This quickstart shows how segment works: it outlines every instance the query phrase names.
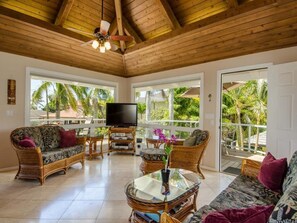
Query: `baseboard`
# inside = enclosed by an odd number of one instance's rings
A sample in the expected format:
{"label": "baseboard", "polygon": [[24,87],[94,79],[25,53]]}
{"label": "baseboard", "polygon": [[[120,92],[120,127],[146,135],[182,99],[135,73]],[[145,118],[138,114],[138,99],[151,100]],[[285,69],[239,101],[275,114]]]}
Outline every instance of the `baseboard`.
{"label": "baseboard", "polygon": [[217,172],[219,171],[214,168],[202,165],[203,166],[199,166],[203,169]]}
{"label": "baseboard", "polygon": [[17,170],[18,168],[18,166],[12,166],[14,167],[2,168],[1,167],[0,172],[6,172],[14,170]]}

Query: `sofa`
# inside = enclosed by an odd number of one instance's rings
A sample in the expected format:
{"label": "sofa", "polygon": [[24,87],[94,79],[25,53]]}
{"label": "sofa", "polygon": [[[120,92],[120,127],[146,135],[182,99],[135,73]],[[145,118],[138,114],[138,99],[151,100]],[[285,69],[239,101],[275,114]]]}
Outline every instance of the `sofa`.
{"label": "sofa", "polygon": [[84,166],[85,151],[86,137],[81,137],[77,138],[74,130],[65,131],[61,126],[53,125],[41,125],[43,126],[17,128],[11,132],[10,138],[12,146],[16,153],[18,158],[19,166],[15,179],[38,179],[42,186],[47,176],[62,170],[66,174],[67,169],[72,165],[79,162]]}
{"label": "sofa", "polygon": [[[236,177],[227,188],[220,193],[210,204],[202,207],[192,215],[188,223],[197,223],[204,222],[207,216],[211,213],[229,213],[226,211],[239,210],[244,210],[251,209],[251,207],[273,205],[271,211],[267,217],[269,219],[264,222],[275,223],[297,223],[297,150],[293,155],[289,163],[282,185],[282,192],[278,193],[271,190],[262,185],[257,178],[248,176],[242,174]],[[178,223],[179,221],[164,213],[161,219],[161,223]],[[245,221],[242,219],[236,222],[255,222],[259,223],[261,221]],[[229,222],[230,221],[218,221],[218,217],[214,222]]]}

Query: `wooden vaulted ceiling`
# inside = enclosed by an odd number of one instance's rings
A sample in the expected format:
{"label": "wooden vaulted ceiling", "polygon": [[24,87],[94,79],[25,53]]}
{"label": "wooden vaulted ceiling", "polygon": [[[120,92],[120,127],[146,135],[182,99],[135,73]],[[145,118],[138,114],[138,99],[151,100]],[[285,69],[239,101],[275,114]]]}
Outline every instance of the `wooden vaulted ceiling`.
{"label": "wooden vaulted ceiling", "polygon": [[129,35],[135,37],[133,42],[118,42],[119,50],[112,52],[101,53],[88,45],[81,45],[91,40],[92,36],[84,33],[92,33],[95,28],[99,26],[101,18],[101,0],[0,0],[0,51],[23,55],[35,58],[124,77],[130,77],[202,63],[242,55],[297,45],[297,0],[291,0],[104,0],[103,19],[111,23],[109,34]]}

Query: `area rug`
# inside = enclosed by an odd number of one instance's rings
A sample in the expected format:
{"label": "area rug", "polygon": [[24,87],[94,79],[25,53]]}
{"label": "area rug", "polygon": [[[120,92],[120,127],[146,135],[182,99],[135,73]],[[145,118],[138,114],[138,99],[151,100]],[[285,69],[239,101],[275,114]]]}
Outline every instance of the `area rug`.
{"label": "area rug", "polygon": [[239,175],[241,171],[239,168],[231,167],[229,167],[224,170],[222,171],[224,172],[236,175]]}

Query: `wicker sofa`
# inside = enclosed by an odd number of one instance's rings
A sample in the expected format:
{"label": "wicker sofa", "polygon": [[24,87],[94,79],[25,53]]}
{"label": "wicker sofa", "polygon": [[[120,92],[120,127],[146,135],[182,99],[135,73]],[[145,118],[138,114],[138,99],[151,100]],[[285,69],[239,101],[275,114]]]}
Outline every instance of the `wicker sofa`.
{"label": "wicker sofa", "polygon": [[[213,211],[220,211],[228,209],[235,209],[246,208],[259,205],[261,206],[268,205],[275,205],[274,209],[268,220],[269,223],[297,223],[297,151],[296,151],[290,161],[289,165],[282,187],[283,192],[282,194],[274,192],[266,188],[254,177],[244,175],[240,175],[234,179],[234,181],[224,190],[208,205],[202,207],[194,213],[189,222],[192,223],[199,223],[203,222],[203,218]],[[161,223],[177,223],[180,222],[164,213],[161,219]]]}
{"label": "wicker sofa", "polygon": [[[42,126],[17,128],[11,132],[10,138],[13,148],[16,152],[19,163],[19,168],[15,178],[18,179],[39,179],[41,186],[44,182],[46,177],[58,171],[64,171],[65,174],[67,170],[71,165],[79,162],[84,166],[85,146],[86,140],[84,137],[76,138],[75,145],[70,147],[63,148],[59,148],[61,139],[60,132],[64,130],[62,127],[55,125],[44,125]],[[26,137],[29,137],[33,140],[37,147],[24,147],[20,146],[20,141]]]}

